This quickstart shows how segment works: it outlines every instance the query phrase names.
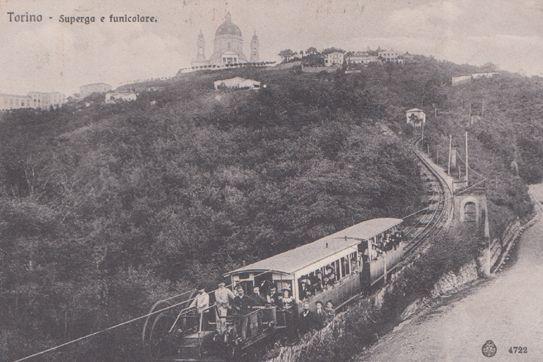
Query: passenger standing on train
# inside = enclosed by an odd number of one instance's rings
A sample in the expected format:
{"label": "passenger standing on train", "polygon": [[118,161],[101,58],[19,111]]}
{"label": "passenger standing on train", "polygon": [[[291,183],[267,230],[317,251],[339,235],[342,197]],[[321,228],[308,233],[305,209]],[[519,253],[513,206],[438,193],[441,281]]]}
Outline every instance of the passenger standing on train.
{"label": "passenger standing on train", "polygon": [[328,318],[325,310],[324,310],[322,301],[317,301],[316,304],[316,309],[314,313],[314,318],[316,327],[320,329],[321,328],[326,324],[327,318]]}
{"label": "passenger standing on train", "polygon": [[243,287],[239,285],[236,290],[238,295],[234,298],[233,307],[236,312],[239,316],[236,320],[238,327],[241,331],[242,338],[245,339],[247,338],[247,332],[249,320],[248,318],[244,317],[249,311],[252,304],[252,299],[245,295]]}
{"label": "passenger standing on train", "polygon": [[230,289],[226,288],[224,282],[218,282],[218,288],[215,292],[215,301],[217,308],[217,313],[219,318],[217,322],[217,329],[220,334],[224,333],[226,329],[226,318],[228,314],[228,310],[230,309],[230,301],[235,299],[235,295]]}
{"label": "passenger standing on train", "polygon": [[277,289],[273,284],[269,290],[269,291],[266,297],[267,301],[267,303],[273,306],[275,306],[279,305],[280,301],[280,295],[277,291]]}
{"label": "passenger standing on train", "polygon": [[290,309],[294,306],[295,300],[290,294],[290,290],[284,288],[283,293],[281,300],[281,305],[285,310],[289,310]]}
{"label": "passenger standing on train", "polygon": [[283,289],[283,295],[281,299],[282,308],[284,309],[285,313],[287,337],[290,341],[294,341],[296,337],[296,332],[297,316],[298,312],[297,310],[295,298],[290,294],[290,290],[286,289]]}
{"label": "passenger standing on train", "polygon": [[260,288],[257,286],[256,285],[253,289],[253,293],[251,297],[253,306],[265,306],[266,304],[266,300],[260,293]]}
{"label": "passenger standing on train", "polygon": [[196,289],[198,289],[198,293],[189,306],[189,308],[196,308],[199,318],[199,330],[204,330],[207,326],[207,316],[209,309],[209,296],[206,292],[204,287],[200,286]]}
{"label": "passenger standing on train", "polygon": [[237,294],[234,299],[233,303],[233,307],[235,311],[239,314],[247,314],[249,311],[250,306],[252,306],[252,300],[246,295],[245,295],[243,287],[241,285],[236,288]]}
{"label": "passenger standing on train", "polygon": [[303,304],[303,309],[299,317],[299,331],[302,335],[308,332],[314,328],[315,319],[314,318],[313,314],[310,310],[309,307],[309,303],[305,302]]}
{"label": "passenger standing on train", "polygon": [[335,315],[335,312],[334,307],[332,301],[327,301],[326,304],[325,310],[327,318],[327,322],[329,322],[334,319]]}

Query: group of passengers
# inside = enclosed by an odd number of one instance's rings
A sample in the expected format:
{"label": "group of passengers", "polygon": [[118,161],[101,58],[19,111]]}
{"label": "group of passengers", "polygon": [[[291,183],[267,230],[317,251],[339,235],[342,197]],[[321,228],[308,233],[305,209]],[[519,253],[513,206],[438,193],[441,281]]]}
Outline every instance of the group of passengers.
{"label": "group of passengers", "polygon": [[315,304],[315,311],[310,311],[310,305],[308,302],[304,302],[302,307],[302,311],[299,317],[299,332],[303,334],[313,330],[320,329],[334,319],[335,314],[335,310],[332,302],[330,301],[326,302],[326,306],[324,306],[322,301],[317,301]]}
{"label": "group of passengers", "polygon": [[[214,292],[217,315],[216,326],[219,333],[225,332],[227,327],[227,317],[231,315],[246,315],[252,310],[262,307],[274,306],[286,313],[287,333],[291,339],[299,332],[304,333],[310,330],[320,328],[333,318],[335,314],[333,303],[328,301],[325,307],[321,301],[317,301],[315,313],[309,310],[309,303],[303,302],[302,313],[298,316],[297,302],[291,293],[291,289],[285,288],[279,293],[276,286],[272,284],[265,294],[260,293],[260,286],[254,286],[251,295],[246,294],[244,288],[238,284],[233,291],[227,288],[225,282],[220,282]],[[195,309],[198,316],[199,328],[205,330],[209,321],[210,303],[210,297],[204,287],[197,287],[198,291],[188,308]],[[236,323],[241,331],[242,338],[247,338],[248,320],[237,319]],[[297,318],[300,322],[296,323]]]}
{"label": "group of passengers", "polygon": [[385,233],[383,239],[378,242],[377,246],[381,251],[385,251],[396,250],[402,241],[403,241],[404,237],[403,231],[397,231],[393,233]]}
{"label": "group of passengers", "polygon": [[338,281],[339,271],[336,271],[336,266],[332,263],[323,268],[324,272],[320,269],[306,275],[303,275],[299,280],[299,287],[300,299],[310,299],[314,296],[321,292],[332,288],[336,285]]}

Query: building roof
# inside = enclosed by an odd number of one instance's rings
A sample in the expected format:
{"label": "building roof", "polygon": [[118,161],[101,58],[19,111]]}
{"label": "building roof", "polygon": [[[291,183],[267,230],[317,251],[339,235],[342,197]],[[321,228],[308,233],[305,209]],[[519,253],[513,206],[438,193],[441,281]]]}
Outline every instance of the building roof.
{"label": "building roof", "polygon": [[307,244],[246,266],[242,267],[231,272],[228,274],[234,274],[251,271],[264,271],[268,270],[287,274],[291,274],[298,270],[315,263],[322,259],[359,244],[361,240],[366,240],[383,232],[401,223],[404,220],[395,218],[378,218],[362,222]]}
{"label": "building roof", "polygon": [[235,77],[227,79],[222,79],[214,81],[214,83],[229,82],[248,82],[259,83],[261,82],[251,79],[250,79],[239,77]]}
{"label": "building roof", "polygon": [[13,97],[26,98],[31,97],[28,95],[20,95],[14,94],[0,93],[0,96],[6,97],[5,96],[9,97]]}
{"label": "building roof", "polygon": [[412,108],[414,109],[410,109],[406,111],[406,113],[409,112],[424,112],[423,110],[416,108]]}
{"label": "building roof", "polygon": [[233,35],[241,37],[242,35],[240,28],[231,21],[231,17],[230,13],[227,13],[225,20],[217,29],[215,35]]}

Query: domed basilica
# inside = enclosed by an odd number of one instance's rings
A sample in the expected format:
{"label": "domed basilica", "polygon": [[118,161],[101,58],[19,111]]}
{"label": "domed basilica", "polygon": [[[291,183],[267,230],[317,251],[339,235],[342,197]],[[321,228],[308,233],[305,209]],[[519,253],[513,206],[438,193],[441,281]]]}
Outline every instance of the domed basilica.
{"label": "domed basilica", "polygon": [[196,58],[192,63],[192,67],[209,66],[223,66],[227,64],[231,64],[253,62],[259,62],[259,42],[256,33],[253,36],[250,43],[250,56],[248,60],[243,51],[243,37],[240,28],[232,22],[230,13],[227,13],[224,21],[217,29],[215,33],[214,46],[214,50],[210,58],[206,60],[205,51],[205,41],[203,33],[200,31],[197,41],[197,54]]}

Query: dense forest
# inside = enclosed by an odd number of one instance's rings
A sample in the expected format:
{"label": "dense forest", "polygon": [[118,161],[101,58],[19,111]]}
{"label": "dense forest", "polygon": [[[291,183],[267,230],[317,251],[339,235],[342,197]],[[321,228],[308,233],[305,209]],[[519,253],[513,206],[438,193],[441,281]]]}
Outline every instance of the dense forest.
{"label": "dense forest", "polygon": [[[147,312],[155,301],[201,283],[213,285],[226,270],[291,248],[357,222],[374,217],[401,217],[417,209],[422,190],[414,157],[408,146],[413,133],[405,124],[404,110],[416,106],[428,112],[427,145],[432,152],[446,152],[449,133],[460,143],[467,127],[471,135],[471,166],[495,181],[487,183],[495,231],[507,220],[530,212],[525,183],[538,181],[543,173],[542,124],[536,116],[543,105],[543,81],[506,74],[459,87],[448,86],[450,76],[478,71],[476,67],[417,57],[416,63],[401,65],[373,65],[356,74],[304,74],[298,70],[246,69],[187,74],[154,84],[133,84],[140,92],[137,102],[107,105],[97,95],[52,111],[19,110],[3,114],[0,123],[0,305],[0,357],[10,360]],[[141,360],[138,339],[141,325],[132,325],[48,355],[53,360],[84,360],[91,352],[96,360]],[[237,75],[258,79],[267,86],[259,91],[213,91],[213,81]],[[468,127],[464,115],[471,98],[485,98],[487,111],[477,123]],[[440,109],[436,119],[433,107]]]}

